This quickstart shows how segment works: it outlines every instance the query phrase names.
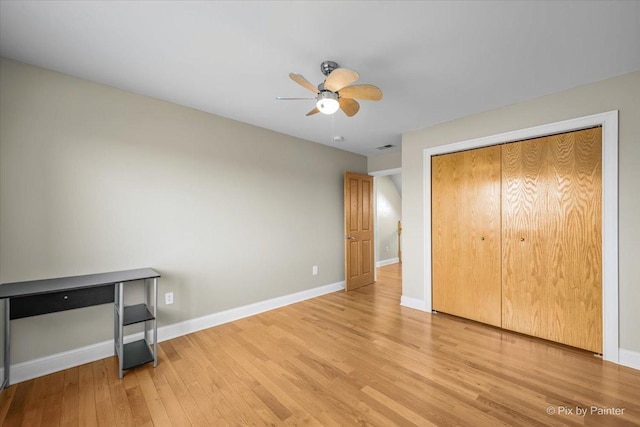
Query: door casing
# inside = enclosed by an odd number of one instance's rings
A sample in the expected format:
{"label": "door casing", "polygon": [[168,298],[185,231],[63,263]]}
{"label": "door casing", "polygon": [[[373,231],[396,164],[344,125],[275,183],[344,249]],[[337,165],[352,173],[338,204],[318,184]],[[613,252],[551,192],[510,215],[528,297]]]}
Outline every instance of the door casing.
{"label": "door casing", "polygon": [[[377,193],[377,177],[393,175],[397,175],[402,173],[402,168],[392,168],[394,169],[389,169],[372,172],[367,173],[374,177],[374,185],[373,189],[374,197],[374,260],[377,259],[378,240],[379,238],[378,229],[377,206],[378,206]],[[376,266],[375,275],[375,280],[377,280],[377,268]]]}

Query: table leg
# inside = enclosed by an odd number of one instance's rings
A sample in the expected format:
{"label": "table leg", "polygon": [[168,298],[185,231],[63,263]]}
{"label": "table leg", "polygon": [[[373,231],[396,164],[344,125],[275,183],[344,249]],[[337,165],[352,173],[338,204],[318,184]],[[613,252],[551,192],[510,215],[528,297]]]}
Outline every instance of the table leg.
{"label": "table leg", "polygon": [[114,283],[114,354],[117,358],[118,354],[118,348],[119,338],[118,334],[119,330],[118,326],[119,322],[118,300],[118,285]]}
{"label": "table leg", "polygon": [[158,359],[157,346],[158,342],[157,329],[157,313],[158,295],[158,291],[157,287],[158,283],[158,279],[154,277],[153,282],[153,316],[154,318],[153,323],[154,327],[153,336],[153,348],[154,364],[154,368],[157,367]]}
{"label": "table leg", "polygon": [[[148,279],[144,279],[143,283],[144,285],[144,291],[143,289],[144,297],[144,301],[145,307],[149,308],[149,288]],[[144,323],[144,339],[146,344],[149,345],[150,342],[148,323],[146,320]]]}
{"label": "table leg", "polygon": [[0,387],[0,391],[9,385],[10,377],[10,298],[5,298],[4,309],[5,313],[4,314],[4,376],[2,384]]}
{"label": "table leg", "polygon": [[125,283],[121,282],[116,285],[118,288],[118,303],[120,312],[119,319],[118,331],[119,341],[118,346],[119,344],[119,378],[122,379],[123,377],[123,372],[124,352],[123,348],[124,344],[123,339],[124,328],[123,323],[124,319],[124,284]]}

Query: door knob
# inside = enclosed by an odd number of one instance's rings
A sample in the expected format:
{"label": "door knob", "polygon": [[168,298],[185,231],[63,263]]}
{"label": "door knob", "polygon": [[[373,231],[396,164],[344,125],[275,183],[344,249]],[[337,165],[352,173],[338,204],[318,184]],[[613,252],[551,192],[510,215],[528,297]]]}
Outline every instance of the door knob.
{"label": "door knob", "polygon": [[356,240],[356,238],[350,235],[348,235],[347,234],[346,239],[352,240]]}
{"label": "door knob", "polygon": [[525,241],[525,238],[521,237],[523,238],[520,238],[521,243],[522,242]]}
{"label": "door knob", "polygon": [[484,237],[480,237],[480,240],[484,241],[486,239]]}

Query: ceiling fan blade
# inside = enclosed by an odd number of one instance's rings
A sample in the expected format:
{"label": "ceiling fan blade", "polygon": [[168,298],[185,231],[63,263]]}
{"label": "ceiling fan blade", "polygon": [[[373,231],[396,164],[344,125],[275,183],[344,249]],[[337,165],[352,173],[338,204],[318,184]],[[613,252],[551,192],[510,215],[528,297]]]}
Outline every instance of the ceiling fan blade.
{"label": "ceiling fan blade", "polygon": [[354,85],[345,87],[339,90],[339,94],[341,98],[345,98],[367,100],[377,101],[382,99],[382,93],[380,89],[376,86],[367,84],[361,85]]}
{"label": "ceiling fan blade", "polygon": [[308,116],[315,114],[320,112],[319,111],[317,107],[316,107],[310,111],[305,115]]}
{"label": "ceiling fan blade", "polygon": [[360,106],[358,102],[352,99],[346,98],[339,98],[339,103],[340,107],[347,116],[350,117],[354,116],[359,110]]}
{"label": "ceiling fan blade", "polygon": [[294,73],[290,73],[289,76],[291,79],[303,87],[315,93],[319,92],[317,88],[305,78],[302,75]]}
{"label": "ceiling fan blade", "polygon": [[360,76],[357,72],[347,69],[343,68],[339,68],[332,71],[327,78],[324,84],[325,89],[336,92],[345,87],[358,80]]}

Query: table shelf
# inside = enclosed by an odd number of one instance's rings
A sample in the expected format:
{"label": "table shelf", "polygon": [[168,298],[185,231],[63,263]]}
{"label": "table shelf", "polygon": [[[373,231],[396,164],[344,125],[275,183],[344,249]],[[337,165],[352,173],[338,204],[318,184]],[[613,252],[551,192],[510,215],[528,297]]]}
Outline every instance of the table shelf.
{"label": "table shelf", "polygon": [[126,370],[154,361],[154,356],[148,343],[143,339],[129,343],[123,345],[123,369]]}
{"label": "table shelf", "polygon": [[125,306],[124,310],[123,319],[123,325],[125,326],[134,324],[139,323],[150,320],[154,320],[155,318],[148,308],[145,303],[129,306]]}

